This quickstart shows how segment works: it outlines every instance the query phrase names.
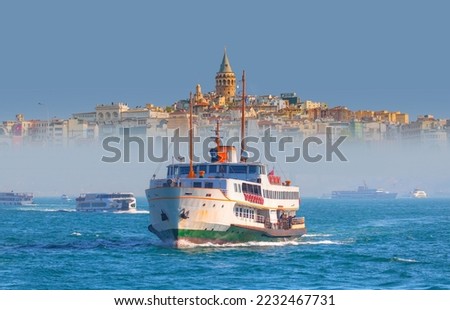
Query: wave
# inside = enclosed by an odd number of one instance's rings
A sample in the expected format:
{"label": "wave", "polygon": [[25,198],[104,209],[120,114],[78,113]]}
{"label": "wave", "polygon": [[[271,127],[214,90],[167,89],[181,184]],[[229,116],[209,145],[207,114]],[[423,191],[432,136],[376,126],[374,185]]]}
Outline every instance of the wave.
{"label": "wave", "polygon": [[321,234],[317,233],[319,234],[306,234],[302,236],[304,237],[330,237],[334,235],[330,234]]}
{"label": "wave", "polygon": [[397,257],[393,257],[392,260],[392,261],[397,262],[415,263],[418,263],[418,261],[413,259],[401,258]]}
{"label": "wave", "polygon": [[37,207],[29,208],[25,208],[21,207],[23,208],[17,208],[21,211],[25,211],[42,212],[75,212],[77,211],[73,208],[56,209],[42,208],[35,208]]}
{"label": "wave", "polygon": [[112,213],[121,214],[149,214],[149,211],[147,210],[136,210],[132,211],[120,211],[114,212]]}

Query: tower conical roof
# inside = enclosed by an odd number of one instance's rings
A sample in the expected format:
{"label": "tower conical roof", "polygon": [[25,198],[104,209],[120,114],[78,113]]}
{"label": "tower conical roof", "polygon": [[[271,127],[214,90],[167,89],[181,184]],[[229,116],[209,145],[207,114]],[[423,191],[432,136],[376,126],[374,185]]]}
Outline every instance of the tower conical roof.
{"label": "tower conical roof", "polygon": [[224,73],[233,73],[227,54],[225,49],[223,59],[221,64],[219,72]]}

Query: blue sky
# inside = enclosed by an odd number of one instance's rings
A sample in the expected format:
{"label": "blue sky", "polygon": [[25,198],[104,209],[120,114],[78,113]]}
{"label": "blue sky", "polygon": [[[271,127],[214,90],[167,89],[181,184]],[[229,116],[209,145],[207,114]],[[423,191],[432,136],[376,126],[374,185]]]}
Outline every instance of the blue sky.
{"label": "blue sky", "polygon": [[169,105],[178,99],[186,98],[199,82],[205,92],[214,88],[214,77],[218,69],[226,46],[232,67],[239,77],[242,70],[246,69],[248,92],[254,94],[279,94],[283,92],[296,92],[301,98],[327,102],[332,106],[344,105],[352,109],[399,110],[415,116],[429,113],[441,118],[450,118],[450,71],[448,29],[450,29],[449,6],[445,1],[280,1],[258,1],[257,5],[250,1],[49,1],[19,1],[0,1],[0,120],[13,119],[17,113],[24,113],[27,119],[47,117],[47,109],[50,116],[69,117],[71,113],[93,111],[96,104],[123,101],[135,106],[151,103],[158,105]]}

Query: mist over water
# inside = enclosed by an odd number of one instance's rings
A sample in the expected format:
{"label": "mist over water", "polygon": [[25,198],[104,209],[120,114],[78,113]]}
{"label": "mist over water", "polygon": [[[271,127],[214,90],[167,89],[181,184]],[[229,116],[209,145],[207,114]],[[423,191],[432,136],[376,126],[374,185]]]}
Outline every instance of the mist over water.
{"label": "mist over water", "polygon": [[[325,145],[312,145],[308,150],[309,156],[323,156],[319,162],[308,162],[303,155],[303,145],[298,141],[286,145],[284,149],[280,149],[277,143],[270,144],[270,154],[277,160],[273,161],[265,155],[264,147],[262,143],[250,145],[260,153],[256,160],[267,164],[269,170],[274,169],[276,174],[300,187],[301,195],[319,197],[334,190],[353,190],[365,182],[371,188],[379,188],[405,196],[416,188],[424,189],[431,197],[450,197],[450,167],[447,163],[450,153],[449,148],[440,146],[429,147],[421,145],[405,145],[398,143],[359,144],[346,141],[339,148],[348,161],[342,161],[333,153],[331,162],[326,160]],[[173,148],[169,147],[167,160],[158,164],[147,159],[148,149],[144,151],[145,159],[143,163],[139,161],[138,145],[133,144],[130,149],[130,162],[124,162],[123,157],[116,163],[104,163],[101,156],[113,156],[99,146],[67,147],[20,147],[0,150],[0,191],[23,191],[32,192],[37,196],[77,195],[81,193],[102,191],[109,192],[132,192],[137,196],[143,196],[151,177],[155,174],[157,178],[164,178],[167,164],[175,162]],[[300,158],[293,162],[286,162],[294,153],[294,148],[300,148]],[[181,145],[180,154],[188,159],[187,145]],[[203,160],[201,145],[197,145],[194,152]],[[163,154],[158,145],[152,151],[157,155]]]}

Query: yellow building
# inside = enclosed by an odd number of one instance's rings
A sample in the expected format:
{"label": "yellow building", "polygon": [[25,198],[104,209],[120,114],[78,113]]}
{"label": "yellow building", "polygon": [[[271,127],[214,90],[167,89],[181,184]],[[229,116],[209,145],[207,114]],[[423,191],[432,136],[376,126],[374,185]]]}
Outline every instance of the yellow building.
{"label": "yellow building", "polygon": [[409,115],[405,113],[397,112],[391,112],[384,110],[382,111],[376,111],[374,115],[377,120],[382,122],[386,122],[394,124],[408,124],[409,122]]}
{"label": "yellow building", "polygon": [[409,115],[405,113],[397,112],[396,113],[396,122],[399,124],[409,124]]}
{"label": "yellow building", "polygon": [[359,120],[372,120],[374,118],[375,112],[370,110],[360,110],[355,112],[355,118]]}

